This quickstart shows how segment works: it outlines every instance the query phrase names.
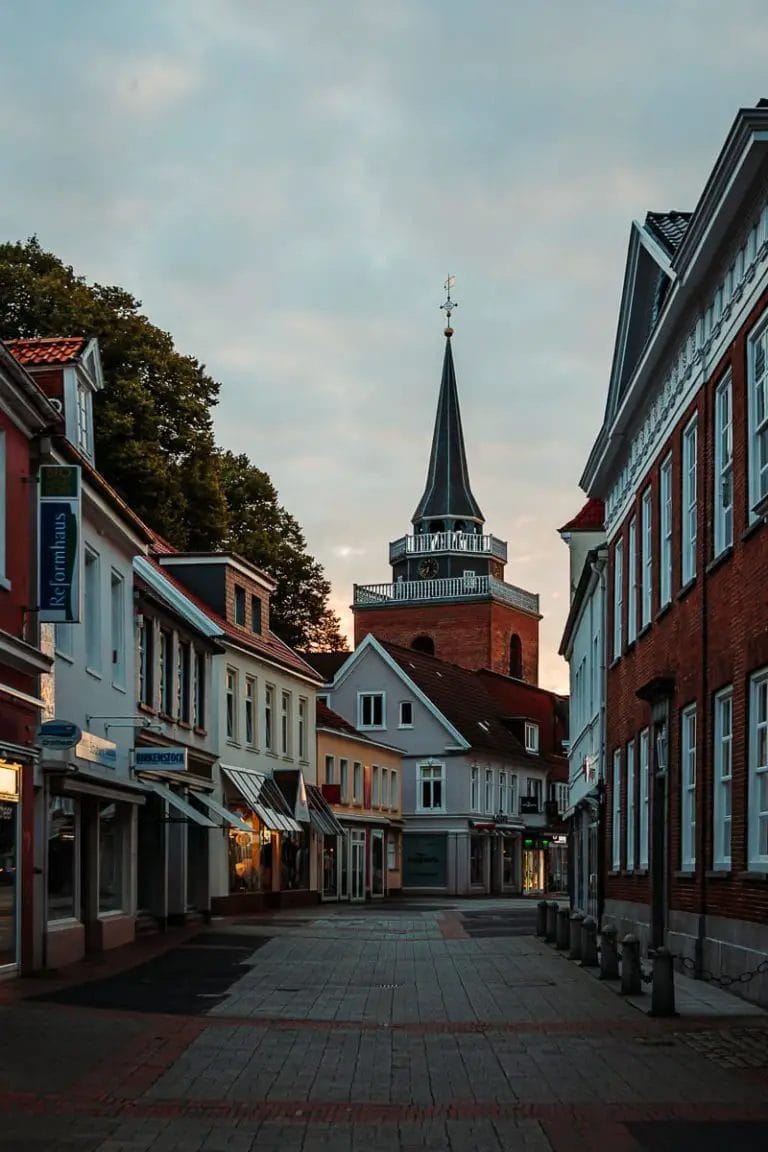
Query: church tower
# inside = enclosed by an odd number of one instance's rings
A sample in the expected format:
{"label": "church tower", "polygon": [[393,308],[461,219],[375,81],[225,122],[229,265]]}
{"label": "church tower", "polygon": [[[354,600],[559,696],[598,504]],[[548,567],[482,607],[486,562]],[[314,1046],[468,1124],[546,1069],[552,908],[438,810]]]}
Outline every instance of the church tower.
{"label": "church tower", "polygon": [[452,278],[448,278],[446,302],[442,306],[448,318],[441,383],[425,488],[412,518],[412,532],[389,544],[392,583],[355,586],[353,609],[356,645],[370,632],[379,639],[428,653],[470,669],[486,668],[538,684],[539,596],[507,583],[504,578],[508,544],[485,531],[485,519],[470,486],[452,350],[450,316],[457,305],[450,297]]}

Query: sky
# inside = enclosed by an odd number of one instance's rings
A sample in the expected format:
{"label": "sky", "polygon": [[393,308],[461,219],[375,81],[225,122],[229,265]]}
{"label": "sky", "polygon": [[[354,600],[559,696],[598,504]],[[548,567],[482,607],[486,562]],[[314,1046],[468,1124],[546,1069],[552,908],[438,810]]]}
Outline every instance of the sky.
{"label": "sky", "polygon": [[172,333],[178,348],[201,359],[222,386],[215,422],[219,444],[246,454],[269,473],[333,585],[332,603],[348,628],[353,584],[389,581],[388,542],[408,532],[427,466],[443,351],[443,282],[456,275],[453,346],[472,484],[490,532],[510,542],[506,579],[541,596],[541,683],[565,691],[568,671],[557,652],[568,607],[568,553],[557,532],[585,500],[577,485],[605,404],[630,223],[650,210],[692,210],[738,108],[768,95],[768,9],[763,0],[473,0],[8,0],[0,11],[0,238],[19,241],[32,234],[89,280],[122,285],[139,297],[150,320]]}

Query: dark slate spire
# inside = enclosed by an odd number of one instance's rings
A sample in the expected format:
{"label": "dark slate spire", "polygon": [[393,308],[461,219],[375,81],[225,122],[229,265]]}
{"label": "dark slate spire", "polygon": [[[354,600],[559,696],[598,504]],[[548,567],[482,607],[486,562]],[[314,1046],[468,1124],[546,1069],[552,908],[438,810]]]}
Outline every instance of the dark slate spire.
{"label": "dark slate spire", "polygon": [[441,384],[425,490],[413,517],[413,524],[423,520],[438,519],[445,521],[445,530],[450,530],[455,520],[466,520],[484,523],[484,517],[471,491],[469,479],[451,344],[452,328],[445,329],[446,342]]}

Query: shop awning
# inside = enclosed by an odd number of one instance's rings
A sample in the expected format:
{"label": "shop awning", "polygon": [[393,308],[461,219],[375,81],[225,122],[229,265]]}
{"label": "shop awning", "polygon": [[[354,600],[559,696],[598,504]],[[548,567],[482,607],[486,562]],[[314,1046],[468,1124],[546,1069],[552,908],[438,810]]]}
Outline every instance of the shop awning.
{"label": "shop awning", "polygon": [[146,804],[146,790],[131,779],[119,775],[113,772],[100,771],[95,764],[90,770],[78,768],[53,778],[51,785],[52,793],[92,797],[111,802],[120,802],[141,805]]}
{"label": "shop awning", "polygon": [[320,788],[307,783],[306,787],[310,821],[311,825],[321,833],[333,836],[344,835],[345,830],[326,800]]}
{"label": "shop awning", "polygon": [[212,828],[218,827],[215,823],[164,784],[153,780],[143,780],[147,788],[158,795],[177,811],[202,826]]}
{"label": "shop awning", "polygon": [[229,810],[217,800],[211,796],[205,793],[196,791],[194,794],[197,800],[214,815],[241,831],[253,833],[253,828],[246,823],[241,817]]}
{"label": "shop awning", "polygon": [[263,774],[221,764],[221,769],[253,811],[257,814],[264,825],[273,831],[302,832],[301,826],[291,814],[282,795],[274,782]]}

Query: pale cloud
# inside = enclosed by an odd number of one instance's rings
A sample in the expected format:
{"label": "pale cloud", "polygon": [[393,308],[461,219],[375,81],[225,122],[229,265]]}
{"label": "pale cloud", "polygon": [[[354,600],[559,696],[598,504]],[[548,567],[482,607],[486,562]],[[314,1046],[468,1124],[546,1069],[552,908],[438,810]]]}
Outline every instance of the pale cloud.
{"label": "pale cloud", "polygon": [[161,117],[175,108],[199,88],[202,78],[198,68],[186,61],[158,55],[131,59],[108,58],[101,61],[95,73],[95,83],[111,106],[113,114],[124,114],[144,119]]}

